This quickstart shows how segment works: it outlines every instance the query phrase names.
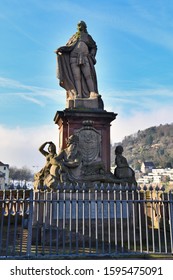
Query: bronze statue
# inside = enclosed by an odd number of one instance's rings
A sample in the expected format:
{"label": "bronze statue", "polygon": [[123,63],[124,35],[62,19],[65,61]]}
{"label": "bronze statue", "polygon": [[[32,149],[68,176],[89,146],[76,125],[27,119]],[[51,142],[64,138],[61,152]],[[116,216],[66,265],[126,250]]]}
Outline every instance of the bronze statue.
{"label": "bronze statue", "polygon": [[84,21],[80,21],[77,26],[78,31],[70,38],[66,45],[58,48],[55,52],[57,55],[57,76],[60,81],[60,86],[67,90],[67,98],[71,96],[78,98],[85,98],[94,97],[98,96],[97,81],[96,74],[94,66],[96,62],[95,55],[96,57],[97,48],[96,44],[92,37],[88,34],[87,30],[87,26]]}

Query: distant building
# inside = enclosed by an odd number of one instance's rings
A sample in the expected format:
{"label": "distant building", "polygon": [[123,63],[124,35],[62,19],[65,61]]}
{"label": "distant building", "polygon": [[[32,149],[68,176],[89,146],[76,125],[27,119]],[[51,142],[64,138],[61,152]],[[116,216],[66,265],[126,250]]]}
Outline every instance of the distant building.
{"label": "distant building", "polygon": [[159,168],[161,169],[152,169],[152,172],[146,173],[148,174],[143,174],[137,178],[137,183],[140,184],[147,184],[151,183],[158,184],[162,183],[163,179],[167,177],[170,182],[173,182],[173,169],[167,168],[163,169]]}
{"label": "distant building", "polygon": [[0,171],[0,190],[4,189],[5,187],[5,174]]}
{"label": "distant building", "polygon": [[9,184],[9,165],[7,164],[5,164],[0,161],[0,189],[2,190],[6,188]]}
{"label": "distant building", "polygon": [[151,170],[155,168],[155,167],[153,163],[154,162],[142,162],[141,167],[141,172],[145,174],[153,171]]}

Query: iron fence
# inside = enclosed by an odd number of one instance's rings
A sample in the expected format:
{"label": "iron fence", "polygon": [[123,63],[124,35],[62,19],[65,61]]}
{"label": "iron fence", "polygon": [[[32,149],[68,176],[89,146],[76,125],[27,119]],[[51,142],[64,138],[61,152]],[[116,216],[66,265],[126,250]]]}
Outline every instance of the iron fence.
{"label": "iron fence", "polygon": [[117,185],[97,185],[90,189],[84,185],[80,186],[76,186],[64,184],[57,186],[57,190],[51,191],[16,190],[0,191],[0,258],[14,257],[51,256],[106,256],[122,254],[173,254],[173,191],[166,192],[164,188],[142,187],[132,187]]}

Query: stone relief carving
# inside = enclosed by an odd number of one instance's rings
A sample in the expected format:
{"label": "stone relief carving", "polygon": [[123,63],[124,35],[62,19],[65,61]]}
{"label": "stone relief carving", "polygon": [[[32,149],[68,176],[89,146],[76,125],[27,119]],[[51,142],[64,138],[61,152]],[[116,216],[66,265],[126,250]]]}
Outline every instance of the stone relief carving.
{"label": "stone relief carving", "polygon": [[79,139],[79,147],[81,154],[82,158],[82,162],[81,173],[82,177],[87,180],[89,179],[96,180],[105,173],[105,168],[103,163],[101,160],[101,136],[100,132],[93,127],[93,122],[89,120],[87,120],[83,122],[83,127],[75,133],[78,135]]}
{"label": "stone relief carving", "polygon": [[81,150],[83,164],[89,164],[94,161],[98,160],[99,157],[100,159],[101,147],[101,135],[93,126],[93,122],[89,121],[85,121],[83,122],[83,126],[76,134],[78,135],[79,139],[79,146],[80,152]]}

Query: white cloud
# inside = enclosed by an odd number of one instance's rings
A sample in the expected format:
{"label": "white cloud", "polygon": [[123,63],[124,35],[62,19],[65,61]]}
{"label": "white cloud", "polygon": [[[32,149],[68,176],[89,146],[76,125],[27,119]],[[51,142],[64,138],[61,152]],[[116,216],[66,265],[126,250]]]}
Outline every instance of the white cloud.
{"label": "white cloud", "polygon": [[7,164],[11,166],[18,166],[16,167],[28,166],[30,169],[33,166],[38,166],[40,168],[44,165],[45,161],[44,157],[38,150],[41,144],[47,141],[51,141],[55,143],[58,150],[58,138],[59,140],[58,131],[58,127],[55,125],[46,125],[38,127],[27,128],[27,129],[19,127],[13,128],[7,128],[0,125],[0,136],[1,140],[0,151],[0,161]]}
{"label": "white cloud", "polygon": [[149,127],[153,126],[157,126],[161,124],[171,123],[173,120],[173,112],[171,104],[170,106],[165,106],[161,108],[156,108],[152,111],[150,112],[144,111],[146,112],[139,112],[139,111],[128,117],[129,116],[124,116],[119,112],[116,120],[112,122],[111,133],[111,142],[112,144],[123,140],[124,137],[132,134],[137,132],[139,130],[143,130]]}

